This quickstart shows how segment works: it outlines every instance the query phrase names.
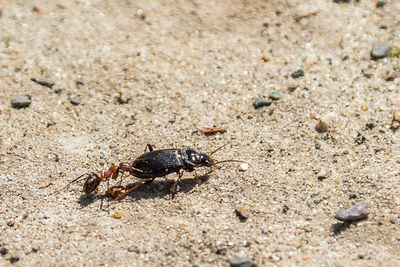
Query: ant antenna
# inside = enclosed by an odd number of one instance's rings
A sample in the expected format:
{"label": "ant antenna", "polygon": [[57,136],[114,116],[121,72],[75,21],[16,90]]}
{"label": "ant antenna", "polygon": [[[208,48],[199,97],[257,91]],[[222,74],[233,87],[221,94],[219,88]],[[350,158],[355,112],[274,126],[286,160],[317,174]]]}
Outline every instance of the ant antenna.
{"label": "ant antenna", "polygon": [[87,173],[83,174],[71,181],[64,187],[61,189],[55,192],[56,193],[57,193],[65,189],[71,185],[73,183],[79,180],[80,180],[80,178],[86,175],[86,174]]}

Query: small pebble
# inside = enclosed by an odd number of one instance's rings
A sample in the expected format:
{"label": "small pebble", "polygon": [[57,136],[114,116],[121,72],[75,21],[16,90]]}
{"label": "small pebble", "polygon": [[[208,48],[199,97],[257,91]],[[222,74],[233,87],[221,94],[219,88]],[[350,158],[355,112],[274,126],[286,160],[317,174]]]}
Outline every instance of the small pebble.
{"label": "small pebble", "polygon": [[360,133],[359,132],[356,138],[355,141],[358,145],[360,145],[366,141],[366,138]]}
{"label": "small pebble", "polygon": [[31,97],[29,96],[18,96],[20,97],[13,98],[11,101],[11,106],[14,108],[19,109],[28,107],[31,103]]}
{"label": "small pebble", "polygon": [[119,104],[124,104],[128,103],[131,98],[132,97],[129,97],[127,93],[123,90],[121,90],[119,91],[119,95],[117,99],[117,100]]}
{"label": "small pebble", "polygon": [[77,105],[76,106],[81,104],[81,102],[79,98],[75,97],[71,97],[70,99],[70,103],[73,105]]}
{"label": "small pebble", "polygon": [[262,97],[258,97],[254,102],[253,105],[255,109],[258,109],[265,106],[270,106],[272,104],[272,100],[271,99],[267,99]]}
{"label": "small pebble", "polygon": [[255,267],[257,266],[255,262],[253,260],[237,256],[235,258],[230,261],[230,267]]}
{"label": "small pebble", "polygon": [[370,130],[372,130],[375,126],[375,122],[371,120],[366,123],[366,128]]}
{"label": "small pebble", "polygon": [[20,260],[20,257],[18,255],[14,255],[9,258],[10,263],[14,263]]}
{"label": "small pebble", "polygon": [[247,163],[243,163],[239,165],[239,171],[240,171],[244,172],[248,170],[249,166]]}
{"label": "small pebble", "polygon": [[284,204],[282,209],[282,213],[284,214],[288,214],[287,213],[289,210],[289,206],[288,206],[285,204]]}
{"label": "small pebble", "polygon": [[337,220],[344,221],[353,221],[366,218],[369,214],[370,212],[368,206],[368,204],[364,201],[360,201],[355,204],[346,210],[340,211],[334,216]]}
{"label": "small pebble", "polygon": [[336,115],[334,112],[329,112],[320,118],[315,127],[316,131],[321,133],[329,131],[329,128],[333,126],[334,121],[335,121],[337,116]]}
{"label": "small pebble", "polygon": [[117,143],[111,143],[109,146],[110,149],[116,148],[118,145]]}
{"label": "small pebble", "polygon": [[318,142],[315,143],[315,148],[318,149],[322,148],[321,147],[321,144]]}
{"label": "small pebble", "polygon": [[296,84],[292,84],[288,86],[288,90],[291,94],[293,92],[298,88],[300,87]]}
{"label": "small pebble", "polygon": [[396,111],[393,116],[393,120],[400,122],[400,109]]}
{"label": "small pebble", "polygon": [[387,4],[387,0],[378,0],[376,6],[376,7],[380,8],[378,7],[382,7],[386,5]]}
{"label": "small pebble", "polygon": [[3,256],[7,254],[8,253],[8,249],[5,247],[0,247],[0,254]]}
{"label": "small pebble", "polygon": [[381,24],[380,27],[380,29],[388,29],[388,25],[385,24]]}
{"label": "small pebble", "polygon": [[351,192],[350,194],[349,192],[349,197],[350,199],[354,199],[358,197],[357,196],[356,193]]}
{"label": "small pebble", "polygon": [[239,219],[243,222],[247,220],[249,216],[249,214],[248,210],[244,207],[240,208],[235,209],[235,212]]}
{"label": "small pebble", "polygon": [[318,174],[317,179],[320,181],[322,181],[328,178],[331,174],[331,172],[326,171],[322,171]]}
{"label": "small pebble", "polygon": [[176,122],[176,117],[174,117],[170,119],[167,121],[172,124]]}
{"label": "small pebble", "polygon": [[113,216],[114,218],[119,219],[122,217],[122,213],[118,211],[114,211]]}
{"label": "small pebble", "polygon": [[378,59],[386,57],[389,53],[391,49],[391,45],[384,43],[380,42],[376,42],[375,44],[374,42],[371,52],[371,58],[374,59]]}
{"label": "small pebble", "polygon": [[14,226],[15,222],[13,220],[9,220],[8,222],[7,220],[7,226],[12,227]]}
{"label": "small pebble", "polygon": [[400,128],[400,110],[398,110],[394,113],[392,122],[391,127],[392,130],[396,130]]}
{"label": "small pebble", "polygon": [[295,71],[291,74],[291,77],[295,79],[300,77],[304,76],[304,71],[301,69],[299,69]]}
{"label": "small pebble", "polygon": [[277,91],[273,91],[269,94],[269,98],[275,101],[279,100],[280,98],[281,100],[281,96],[279,92]]}
{"label": "small pebble", "polygon": [[363,69],[365,70],[362,70],[363,75],[367,78],[371,78],[373,76],[373,72],[369,70]]}

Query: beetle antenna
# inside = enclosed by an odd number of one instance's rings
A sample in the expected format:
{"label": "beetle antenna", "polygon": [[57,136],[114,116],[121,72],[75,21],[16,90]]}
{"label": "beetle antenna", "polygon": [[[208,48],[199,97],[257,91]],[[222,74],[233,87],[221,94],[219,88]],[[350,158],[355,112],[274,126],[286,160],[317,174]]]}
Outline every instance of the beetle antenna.
{"label": "beetle antenna", "polygon": [[219,150],[223,148],[224,147],[230,143],[227,143],[219,147],[215,150],[209,154],[209,158],[210,157]]}
{"label": "beetle antenna", "polygon": [[229,162],[237,162],[249,164],[247,162],[238,160],[230,159],[226,160],[224,160],[215,162],[212,166],[222,163]]}

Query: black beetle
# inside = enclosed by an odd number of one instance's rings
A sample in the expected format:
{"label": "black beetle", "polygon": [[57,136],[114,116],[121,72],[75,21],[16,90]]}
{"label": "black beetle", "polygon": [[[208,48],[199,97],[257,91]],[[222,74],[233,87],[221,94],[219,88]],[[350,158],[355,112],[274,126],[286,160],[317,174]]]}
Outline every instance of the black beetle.
{"label": "black beetle", "polygon": [[[213,154],[226,145],[226,144],[220,147],[208,155],[199,153],[193,149],[189,148],[177,149],[169,149],[153,150],[152,146],[148,144],[145,149],[149,148],[149,152],[141,155],[131,163],[124,162],[120,163],[118,167],[114,165],[110,167],[108,171],[100,175],[92,172],[88,176],[84,183],[83,190],[84,194],[89,194],[96,190],[102,180],[110,178],[116,179],[120,172],[126,172],[135,177],[142,179],[147,179],[147,181],[140,183],[129,189],[119,186],[109,192],[112,196],[118,200],[122,199],[132,191],[146,183],[149,183],[158,177],[162,177],[172,173],[178,173],[178,178],[174,183],[170,190],[171,193],[174,193],[177,185],[184,172],[184,171],[191,172],[195,171],[195,179],[197,184],[199,184],[199,178],[195,170],[198,167],[211,167],[224,162],[244,162],[237,160],[231,160],[215,161],[210,157]],[[81,178],[84,174],[73,180],[71,183]]]}

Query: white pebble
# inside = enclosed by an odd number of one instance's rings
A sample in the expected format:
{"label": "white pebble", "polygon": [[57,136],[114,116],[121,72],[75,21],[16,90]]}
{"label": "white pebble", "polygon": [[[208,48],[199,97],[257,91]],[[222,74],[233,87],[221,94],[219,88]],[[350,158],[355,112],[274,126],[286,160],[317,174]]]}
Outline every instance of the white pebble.
{"label": "white pebble", "polygon": [[247,163],[242,163],[241,165],[240,163],[239,170],[244,172],[248,170],[249,166]]}

